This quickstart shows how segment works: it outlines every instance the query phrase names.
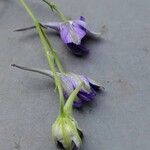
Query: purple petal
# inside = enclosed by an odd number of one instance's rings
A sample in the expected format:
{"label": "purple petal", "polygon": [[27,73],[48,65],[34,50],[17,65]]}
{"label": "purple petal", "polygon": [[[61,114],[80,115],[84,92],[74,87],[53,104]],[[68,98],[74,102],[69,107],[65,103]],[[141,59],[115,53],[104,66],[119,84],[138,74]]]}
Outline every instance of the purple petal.
{"label": "purple petal", "polygon": [[83,27],[75,22],[71,21],[70,22],[61,24],[60,29],[60,35],[64,43],[69,44],[67,43],[72,43],[77,44],[77,45],[81,43],[82,38],[86,35],[86,31],[82,28]]}
{"label": "purple petal", "polygon": [[100,86],[90,83],[89,83],[93,90],[98,91],[100,88]]}
{"label": "purple petal", "polygon": [[90,83],[90,87],[91,86],[93,90],[98,91],[104,91],[106,89],[102,86],[100,86]]}
{"label": "purple petal", "polygon": [[64,90],[63,94],[65,99],[69,99],[67,98],[69,97],[67,92]]}
{"label": "purple petal", "polygon": [[92,37],[98,38],[102,36],[101,35],[104,33],[100,32],[96,32],[89,30],[91,29],[86,28],[87,30],[87,36]]}
{"label": "purple petal", "polygon": [[95,81],[87,77],[86,77],[90,85],[93,90],[98,91],[99,90],[104,91],[106,89],[102,86],[101,86]]}
{"label": "purple petal", "polygon": [[103,90],[104,89],[103,87],[98,85],[95,81],[83,75],[77,75],[73,73],[68,73],[68,74],[60,76],[61,78],[62,84],[64,91],[64,97],[67,99],[75,88],[82,82],[86,83],[84,87],[80,89],[79,93],[77,95],[77,100],[73,102],[75,103],[73,105],[78,108],[82,106],[85,102],[91,101],[95,98],[96,94],[96,91],[99,89]]}
{"label": "purple petal", "polygon": [[69,76],[63,75],[61,76],[60,77],[61,81],[63,89],[64,89],[64,97],[65,95],[67,99],[67,95],[68,97],[72,92],[74,89],[74,85],[73,87],[72,81]]}
{"label": "purple petal", "polygon": [[82,106],[84,102],[80,99],[75,101],[74,100],[73,106],[77,108],[78,108]]}
{"label": "purple petal", "polygon": [[78,93],[78,96],[81,100],[86,101],[90,101],[94,99],[96,95],[97,94],[93,91],[89,93],[81,91]]}
{"label": "purple petal", "polygon": [[96,92],[93,90],[92,90],[89,92],[83,91],[83,90],[78,93],[81,94],[91,99],[92,99],[96,96]]}
{"label": "purple petal", "polygon": [[73,22],[79,25],[80,27],[80,29],[81,27],[83,31],[84,29],[85,33],[87,31],[86,26],[87,26],[86,22],[85,22],[81,20],[74,20]]}
{"label": "purple petal", "polygon": [[85,17],[81,16],[80,15],[80,20],[85,21]]}
{"label": "purple petal", "polygon": [[[83,25],[76,23],[78,22],[73,22],[72,24],[73,28],[78,36],[81,42],[82,38],[86,35],[86,28],[85,30],[84,26],[81,26]],[[77,43],[76,42],[76,44],[77,44]]]}
{"label": "purple petal", "polygon": [[62,24],[60,27],[60,33],[61,39],[62,39],[64,43],[70,43],[72,40],[70,35],[69,30],[68,24]]}
{"label": "purple petal", "polygon": [[89,80],[88,80],[86,76],[82,75],[79,75],[80,79],[84,82],[84,84],[90,88]]}
{"label": "purple petal", "polygon": [[74,89],[78,86],[80,85],[81,81],[79,80],[79,76],[73,73],[69,73],[68,76],[70,80],[70,81],[72,84]]}
{"label": "purple petal", "polygon": [[77,45],[73,43],[68,43],[67,45],[75,55],[82,56],[88,54],[89,51],[90,50],[81,45]]}

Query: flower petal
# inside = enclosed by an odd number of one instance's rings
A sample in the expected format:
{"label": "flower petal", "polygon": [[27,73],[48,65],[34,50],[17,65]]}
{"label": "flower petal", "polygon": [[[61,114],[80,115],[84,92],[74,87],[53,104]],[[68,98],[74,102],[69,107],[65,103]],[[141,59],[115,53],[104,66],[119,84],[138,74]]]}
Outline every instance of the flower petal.
{"label": "flower petal", "polygon": [[86,30],[86,26],[87,26],[86,22],[85,22],[81,20],[74,20],[73,22],[79,25],[81,29],[82,28],[85,32]]}
{"label": "flower petal", "polygon": [[95,32],[88,29],[87,30],[87,36],[99,38],[97,37],[101,37],[103,33],[101,32]]}
{"label": "flower petal", "polygon": [[64,95],[67,99],[68,98],[70,94],[71,94],[74,89],[74,87],[71,80],[68,76],[63,75],[61,76],[60,77],[62,84],[62,86],[64,90]]}
{"label": "flower petal", "polygon": [[60,33],[61,39],[62,39],[64,43],[70,43],[72,41],[69,31],[69,24],[67,23],[63,24],[60,26]]}
{"label": "flower petal", "polygon": [[85,21],[85,17],[81,16],[80,15],[80,20]]}
{"label": "flower petal", "polygon": [[77,35],[79,40],[78,42],[73,42],[76,44],[80,44],[82,39],[85,37],[86,33],[86,29],[84,28],[85,27],[75,22],[72,23],[73,28]]}
{"label": "flower petal", "polygon": [[103,91],[105,90],[105,88],[95,81],[87,77],[87,81],[88,80],[91,87],[96,91],[100,90]]}
{"label": "flower petal", "polygon": [[100,30],[99,32],[95,32],[88,28],[87,29],[87,36],[89,36],[96,37],[96,38],[100,37],[108,31],[106,30],[108,30],[106,25],[103,25]]}
{"label": "flower petal", "polygon": [[85,55],[89,53],[89,49],[88,49],[81,45],[77,45],[73,43],[68,43],[67,45],[75,55],[81,56]]}
{"label": "flower petal", "polygon": [[81,92],[81,90],[78,94],[78,98],[81,99],[81,100],[87,102],[85,101],[89,101],[93,100],[96,95],[95,94],[93,95],[92,91],[91,93]]}
{"label": "flower petal", "polygon": [[[95,98],[96,94],[97,93],[93,90],[90,90],[92,91],[88,93],[84,91],[80,91],[80,93],[79,94],[84,96],[90,99],[91,100]],[[88,100],[87,99],[87,101],[88,101]]]}
{"label": "flower petal", "polygon": [[70,21],[66,23],[62,23],[60,27],[60,35],[63,41],[63,42],[67,44],[68,43],[72,43],[77,44],[77,45],[81,43],[82,38],[86,35],[86,32],[83,27],[79,24],[75,22],[77,21]]}
{"label": "flower petal", "polygon": [[82,106],[84,102],[80,99],[79,99],[75,101],[74,100],[73,106],[77,108],[81,107]]}

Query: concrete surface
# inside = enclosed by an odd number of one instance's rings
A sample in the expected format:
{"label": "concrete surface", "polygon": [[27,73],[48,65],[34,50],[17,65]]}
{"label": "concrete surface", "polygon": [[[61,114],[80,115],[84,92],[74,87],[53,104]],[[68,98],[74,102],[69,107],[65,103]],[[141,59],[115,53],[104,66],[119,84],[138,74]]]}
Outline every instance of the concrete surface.
{"label": "concrete surface", "polygon": [[[85,136],[83,150],[150,150],[150,56],[150,0],[94,0],[90,1],[84,0],[55,0],[67,16],[75,18],[81,15],[85,16],[90,27],[96,31],[98,31],[102,25],[106,25],[107,31],[103,39],[99,41],[89,40],[85,45],[91,49],[91,53],[85,58],[77,58],[70,53],[62,43],[59,37],[54,34],[48,34],[57,50],[65,68],[69,71],[85,74],[99,81],[106,89],[105,93],[97,96],[96,100],[91,104],[86,106],[80,111],[75,110],[75,116],[84,132]],[[11,68],[9,64],[14,63],[29,66],[48,68],[47,63],[43,55],[40,43],[37,35],[34,30],[28,32],[14,33],[13,30],[20,27],[25,27],[32,24],[31,20],[17,0],[0,0],[0,150],[55,150],[56,148],[50,135],[50,128],[58,113],[58,94],[53,92],[54,84],[45,77]],[[58,16],[50,12],[46,6],[40,1],[34,0],[28,0],[36,15],[43,21],[47,20],[54,21],[59,20]]]}

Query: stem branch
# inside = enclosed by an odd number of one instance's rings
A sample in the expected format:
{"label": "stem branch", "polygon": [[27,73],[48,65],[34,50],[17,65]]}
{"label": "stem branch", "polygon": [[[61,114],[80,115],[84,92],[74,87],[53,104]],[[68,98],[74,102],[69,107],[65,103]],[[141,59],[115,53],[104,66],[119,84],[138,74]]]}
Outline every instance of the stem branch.
{"label": "stem branch", "polygon": [[49,7],[52,11],[55,10],[58,14],[62,20],[63,21],[65,22],[68,21],[68,20],[62,12],[58,9],[57,5],[53,2],[48,2],[47,0],[43,0]]}
{"label": "stem branch", "polygon": [[[63,88],[62,90],[61,82],[57,74],[55,66],[53,61],[52,60],[51,54],[55,53],[52,51],[54,51],[53,48],[50,43],[43,28],[38,20],[36,19],[28,5],[26,4],[24,0],[20,0],[21,3],[24,7],[28,13],[31,17],[35,24],[37,30],[39,34],[40,39],[43,46],[44,51],[48,61],[50,69],[52,70],[55,81],[55,84],[58,89],[60,101],[60,111],[61,115],[63,113],[64,101]],[[53,54],[54,58],[54,59],[58,56],[54,55]],[[59,60],[55,59],[57,60],[56,62]]]}

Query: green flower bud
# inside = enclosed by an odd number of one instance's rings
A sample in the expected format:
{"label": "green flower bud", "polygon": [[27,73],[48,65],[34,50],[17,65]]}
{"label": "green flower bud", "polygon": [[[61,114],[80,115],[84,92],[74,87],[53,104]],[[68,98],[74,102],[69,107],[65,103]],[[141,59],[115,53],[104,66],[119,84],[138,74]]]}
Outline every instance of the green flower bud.
{"label": "green flower bud", "polygon": [[82,142],[82,139],[83,135],[81,130],[79,129],[78,124],[74,118],[72,112],[72,104],[74,100],[77,95],[77,94],[81,88],[83,84],[82,82],[71,94],[67,100],[63,108],[63,110],[54,123],[52,127],[52,133],[54,140],[60,148],[62,148],[66,150],[79,150],[81,146]]}
{"label": "green flower bud", "polygon": [[52,126],[52,133],[54,140],[59,148],[61,148],[67,150],[79,150],[81,146],[82,142],[82,138],[83,136],[82,132],[79,128],[77,123],[74,118],[67,114],[62,114],[64,115],[60,115],[57,119]]}

